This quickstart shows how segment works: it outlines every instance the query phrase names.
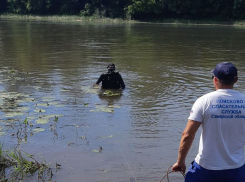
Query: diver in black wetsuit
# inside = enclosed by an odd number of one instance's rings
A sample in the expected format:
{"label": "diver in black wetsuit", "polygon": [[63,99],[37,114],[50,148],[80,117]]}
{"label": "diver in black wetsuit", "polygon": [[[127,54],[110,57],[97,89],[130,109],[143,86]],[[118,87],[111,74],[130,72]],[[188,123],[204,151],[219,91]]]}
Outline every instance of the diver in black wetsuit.
{"label": "diver in black wetsuit", "polygon": [[99,84],[102,80],[102,89],[121,89],[119,88],[125,89],[125,85],[123,80],[120,74],[118,73],[120,72],[115,72],[115,64],[111,63],[112,64],[109,64],[107,68],[108,70],[108,72],[107,73],[103,73],[99,78],[96,83],[97,84]]}

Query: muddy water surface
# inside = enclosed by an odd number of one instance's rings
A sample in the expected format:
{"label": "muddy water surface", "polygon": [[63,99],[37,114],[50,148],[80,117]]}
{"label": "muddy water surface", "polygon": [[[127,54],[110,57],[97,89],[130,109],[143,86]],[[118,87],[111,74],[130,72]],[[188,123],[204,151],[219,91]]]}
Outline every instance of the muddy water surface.
{"label": "muddy water surface", "polygon": [[[210,70],[220,61],[231,61],[238,66],[240,78],[236,88],[245,94],[245,29],[221,26],[178,26],[155,24],[107,24],[75,22],[62,23],[44,22],[29,22],[0,20],[0,129],[1,141],[6,149],[12,149],[17,145],[24,151],[35,156],[40,161],[44,160],[54,166],[56,162],[62,165],[61,170],[54,174],[53,181],[62,182],[113,182],[124,182],[128,181],[149,182],[159,181],[176,159],[180,137],[186,123],[193,102],[200,96],[213,90]],[[117,92],[121,95],[112,97],[99,94],[99,88],[93,86],[100,74],[106,71],[107,63],[115,63],[125,82],[126,90]],[[193,160],[197,152],[199,132],[187,159],[187,166]],[[184,181],[180,173],[170,174],[170,180],[176,182]],[[17,126],[26,119],[33,125],[21,130]]]}

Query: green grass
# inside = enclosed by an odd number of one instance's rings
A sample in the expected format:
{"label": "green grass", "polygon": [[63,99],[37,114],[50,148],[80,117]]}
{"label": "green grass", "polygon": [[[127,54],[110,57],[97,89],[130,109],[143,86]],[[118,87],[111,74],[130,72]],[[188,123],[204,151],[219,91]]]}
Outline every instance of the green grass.
{"label": "green grass", "polygon": [[214,20],[204,19],[200,20],[182,19],[150,19],[146,20],[142,20],[139,22],[156,23],[165,24],[182,25],[199,25],[208,26],[212,25],[233,26],[245,26],[245,20],[243,21],[226,21]]}
{"label": "green grass", "polygon": [[235,26],[244,27],[245,25],[245,20],[237,21],[227,21],[207,20],[200,20],[180,19],[157,19],[137,20],[129,20],[117,18],[111,18],[101,17],[98,15],[91,16],[89,17],[85,16],[67,15],[52,15],[48,16],[44,15],[43,16],[31,15],[26,15],[6,14],[2,14],[1,16],[0,14],[0,19],[11,20],[16,20],[37,21],[44,21],[65,22],[91,22],[112,23],[150,23],[163,24],[184,25],[200,25],[211,26],[209,25]]}
{"label": "green grass", "polygon": [[110,18],[100,17],[96,15],[94,16],[88,17],[84,16],[66,15],[56,15],[48,16],[42,15],[44,16],[30,15],[25,15],[7,14],[2,14],[1,16],[0,14],[0,19],[17,20],[23,20],[42,21],[57,21],[57,22],[61,21],[68,22],[66,21],[81,22],[105,22],[120,23],[131,22],[135,22],[130,20],[125,20],[117,18],[114,19]]}

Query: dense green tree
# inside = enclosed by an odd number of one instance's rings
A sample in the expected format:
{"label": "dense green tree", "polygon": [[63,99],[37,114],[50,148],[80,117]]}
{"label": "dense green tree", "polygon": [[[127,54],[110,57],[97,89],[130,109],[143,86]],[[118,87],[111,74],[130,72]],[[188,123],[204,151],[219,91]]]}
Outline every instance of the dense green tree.
{"label": "dense green tree", "polygon": [[8,6],[7,5],[9,12],[14,13],[20,14],[27,13],[28,13],[27,9],[26,8],[27,0],[7,0]]}
{"label": "dense green tree", "polygon": [[131,17],[135,19],[169,18],[179,18],[202,19],[224,20],[241,19],[245,19],[245,0],[0,0],[0,13],[7,12],[21,14],[63,14],[92,16],[93,15],[103,17],[110,17],[114,18],[121,17],[119,18]]}
{"label": "dense green tree", "polygon": [[244,19],[245,17],[245,0],[234,0],[233,11],[233,17],[237,19]]}
{"label": "dense green tree", "polygon": [[45,0],[27,0],[26,7],[27,11],[31,13],[43,13],[47,12],[47,1]]}
{"label": "dense green tree", "polygon": [[0,3],[0,13],[8,11],[7,10],[7,0],[1,0]]}
{"label": "dense green tree", "polygon": [[[139,17],[143,17],[145,18],[150,15],[158,15],[162,13],[164,9],[165,1],[166,0],[132,0],[132,4],[130,4],[127,8],[128,13],[134,17],[139,18]],[[145,15],[147,16],[144,16]]]}
{"label": "dense green tree", "polygon": [[82,11],[82,15],[86,15],[90,16],[94,14],[96,14],[100,16],[109,17],[115,18],[118,17],[124,18],[126,13],[125,8],[130,1],[131,3],[131,0],[112,0],[114,1],[108,0],[89,0],[85,5],[83,10]]}

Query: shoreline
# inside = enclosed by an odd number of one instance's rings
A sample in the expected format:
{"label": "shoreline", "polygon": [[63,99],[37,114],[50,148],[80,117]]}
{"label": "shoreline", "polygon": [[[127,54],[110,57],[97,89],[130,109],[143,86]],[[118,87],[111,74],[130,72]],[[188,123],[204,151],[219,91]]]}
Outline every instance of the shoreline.
{"label": "shoreline", "polygon": [[204,26],[228,26],[241,27],[245,27],[245,20],[243,21],[222,21],[204,20],[200,20],[178,19],[166,19],[154,20],[156,19],[150,20],[128,20],[117,18],[108,18],[96,16],[87,17],[75,15],[27,15],[5,14],[0,14],[0,20],[13,20],[40,21],[45,21],[64,22],[68,22],[66,21],[73,22],[92,22],[97,23],[95,22],[102,23],[115,23],[144,24],[156,24],[177,25],[183,25]]}

